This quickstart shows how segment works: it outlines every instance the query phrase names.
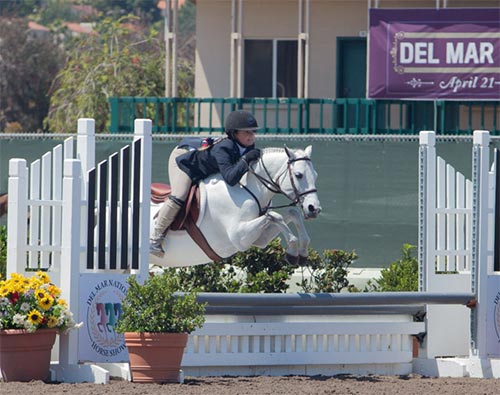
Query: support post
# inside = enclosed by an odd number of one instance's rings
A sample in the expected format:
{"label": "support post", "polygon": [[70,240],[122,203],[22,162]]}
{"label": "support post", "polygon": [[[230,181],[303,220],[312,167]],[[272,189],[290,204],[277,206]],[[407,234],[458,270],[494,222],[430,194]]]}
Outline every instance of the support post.
{"label": "support post", "polygon": [[490,154],[489,149],[490,137],[488,131],[474,131],[473,144],[473,213],[471,286],[472,292],[476,295],[477,303],[476,308],[471,311],[471,353],[480,359],[487,358],[486,340],[487,318],[487,304],[488,292],[487,288],[489,267],[488,266],[491,257],[488,251],[488,226],[489,208],[488,204],[489,192],[489,178]]}
{"label": "support post", "polygon": [[15,272],[24,274],[26,267],[28,206],[27,207],[28,180],[28,171],[25,159],[11,159],[9,162],[9,171],[8,192],[9,196],[8,203],[8,217],[7,260],[7,276]]}
{"label": "support post", "polygon": [[173,24],[172,29],[173,27],[172,42],[172,97],[178,97],[177,71],[177,57],[178,59],[177,50],[177,44],[178,22],[178,0],[173,0]]}
{"label": "support post", "polygon": [[[78,121],[77,144],[77,158],[81,162],[84,185],[88,182],[88,177],[87,172],[95,166],[95,120],[90,118],[80,118]],[[82,190],[83,197],[87,190]]]}
{"label": "support post", "polygon": [[418,248],[419,266],[419,291],[429,291],[428,277],[434,272],[435,250],[435,218],[436,196],[436,162],[435,133],[432,131],[421,131],[419,139],[419,187],[418,196],[419,218]]}
{"label": "support post", "polygon": [[231,22],[230,45],[230,70],[229,93],[229,97],[236,97],[235,81],[236,77],[236,43],[237,39],[236,24],[236,0],[232,0],[231,5]]}
{"label": "support post", "polygon": [[165,0],[164,19],[164,25],[165,47],[166,52],[165,61],[165,97],[170,97],[170,86],[171,64],[170,58],[171,56],[171,47],[170,43],[171,37],[170,24],[171,12],[170,14],[171,8],[171,4],[170,0]]}
{"label": "support post", "polygon": [[[81,200],[82,178],[81,161],[73,159],[66,159],[64,163],[63,194],[63,226],[61,246],[61,289],[63,297],[66,299],[69,308],[75,316],[75,320],[79,320],[79,285],[81,245],[80,234],[81,224]],[[60,356],[59,361],[62,367],[78,363],[78,332],[74,330],[66,334],[61,334],[60,339]]]}
{"label": "support post", "polygon": [[139,241],[140,245],[139,260],[139,268],[138,277],[143,280],[147,278],[149,271],[149,243],[150,221],[150,196],[151,174],[151,167],[152,163],[151,159],[152,151],[152,121],[148,119],[135,119],[134,140],[142,139],[141,152],[141,174],[140,197],[140,236]]}
{"label": "support post", "polygon": [[237,62],[237,72],[236,95],[238,97],[243,97],[243,64],[242,66],[243,57],[243,0],[238,0],[238,28],[236,44]]}

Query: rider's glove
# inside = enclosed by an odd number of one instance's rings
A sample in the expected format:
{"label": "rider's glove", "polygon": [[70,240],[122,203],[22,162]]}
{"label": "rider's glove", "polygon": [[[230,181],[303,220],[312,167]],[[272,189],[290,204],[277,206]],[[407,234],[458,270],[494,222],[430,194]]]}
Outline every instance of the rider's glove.
{"label": "rider's glove", "polygon": [[256,148],[251,150],[242,156],[242,157],[249,166],[252,162],[253,162],[259,159],[261,155],[261,150]]}

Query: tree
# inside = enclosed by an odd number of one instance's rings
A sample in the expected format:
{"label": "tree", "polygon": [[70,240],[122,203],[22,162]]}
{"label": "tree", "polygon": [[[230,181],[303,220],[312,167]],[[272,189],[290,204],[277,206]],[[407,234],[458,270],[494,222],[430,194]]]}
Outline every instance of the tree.
{"label": "tree", "polygon": [[161,19],[161,13],[157,6],[158,0],[87,0],[87,4],[91,5],[104,14],[108,16],[113,16],[114,18],[130,14],[133,14],[140,17],[147,22],[152,22]]}
{"label": "tree", "polygon": [[96,27],[97,34],[81,37],[73,48],[69,50],[69,59],[65,67],[57,77],[52,91],[49,114],[46,119],[46,124],[52,132],[66,132],[74,130],[78,118],[89,117],[96,119],[96,131],[108,131],[110,114],[108,100],[112,96],[164,96],[164,45],[158,38],[158,32],[153,29],[148,30],[132,24],[137,18],[129,16],[115,20],[104,18]]}
{"label": "tree", "polygon": [[21,1],[17,0],[2,0],[0,3],[0,16],[12,16],[23,17],[27,16],[43,5],[43,0],[25,0]]}
{"label": "tree", "polygon": [[79,19],[79,15],[72,10],[71,7],[72,4],[67,1],[63,0],[49,0],[42,5],[39,9],[30,16],[30,18],[47,27],[57,21],[61,21],[70,22],[70,21],[77,22]]}
{"label": "tree", "polygon": [[53,42],[51,34],[37,35],[29,32],[27,19],[8,19],[0,18],[0,130],[5,130],[7,123],[18,124],[17,130],[34,131],[41,129],[49,107],[49,90],[53,80],[62,66],[64,58],[61,49]]}

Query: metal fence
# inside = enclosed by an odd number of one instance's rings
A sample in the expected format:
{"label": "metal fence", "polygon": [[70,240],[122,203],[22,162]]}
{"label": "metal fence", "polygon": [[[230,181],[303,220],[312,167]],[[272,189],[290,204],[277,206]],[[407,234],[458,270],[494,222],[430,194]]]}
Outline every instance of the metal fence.
{"label": "metal fence", "polygon": [[476,129],[489,130],[493,135],[500,134],[500,105],[498,101],[442,101],[375,100],[360,98],[318,98],[314,99],[278,98],[175,98],[153,97],[113,97],[109,99],[111,110],[110,133],[123,133],[132,132],[134,119],[139,118],[153,119],[153,133],[219,133],[223,131],[222,121],[229,112],[238,109],[246,109],[255,114],[264,134],[400,134],[415,135],[422,130],[434,130],[438,134],[470,134]]}

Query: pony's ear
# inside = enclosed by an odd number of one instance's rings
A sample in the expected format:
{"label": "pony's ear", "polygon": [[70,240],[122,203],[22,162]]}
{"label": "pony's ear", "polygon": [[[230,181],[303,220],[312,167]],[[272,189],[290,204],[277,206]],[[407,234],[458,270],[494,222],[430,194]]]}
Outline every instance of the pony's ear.
{"label": "pony's ear", "polygon": [[305,148],[305,152],[308,158],[311,158],[312,150],[312,145],[310,145]]}
{"label": "pony's ear", "polygon": [[284,148],[286,153],[289,159],[291,160],[295,159],[295,155],[286,145],[285,143]]}

